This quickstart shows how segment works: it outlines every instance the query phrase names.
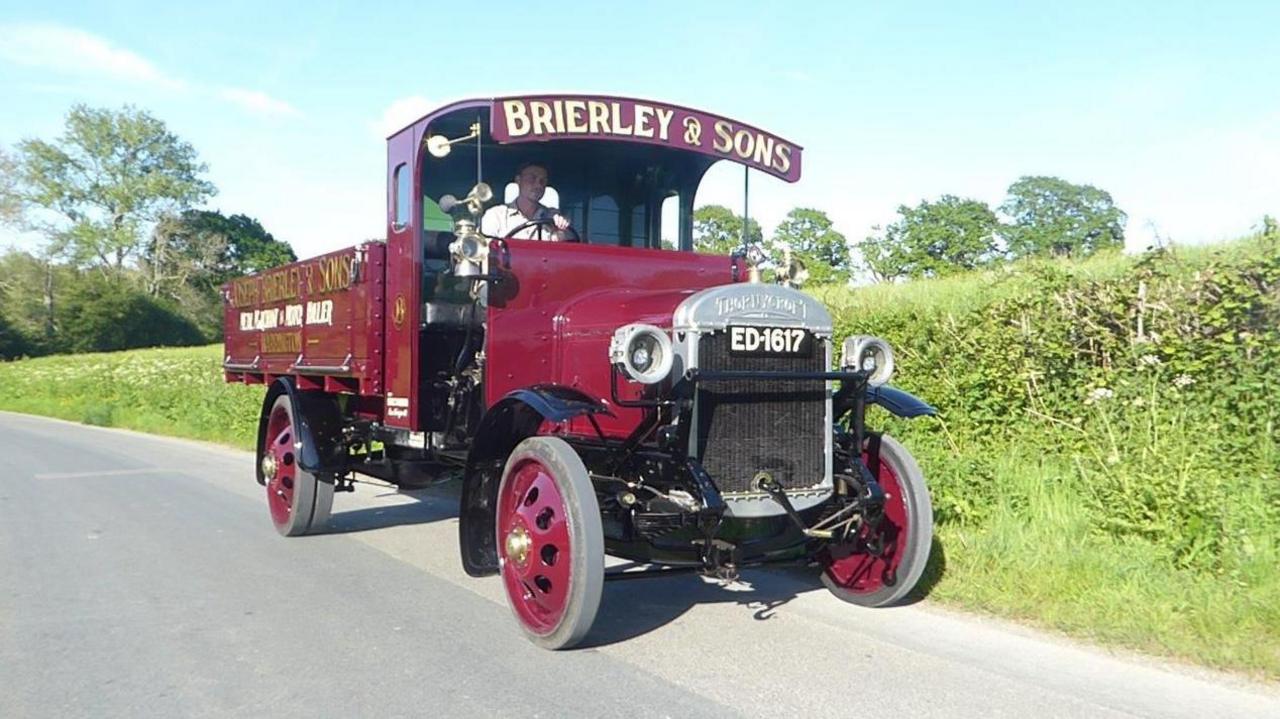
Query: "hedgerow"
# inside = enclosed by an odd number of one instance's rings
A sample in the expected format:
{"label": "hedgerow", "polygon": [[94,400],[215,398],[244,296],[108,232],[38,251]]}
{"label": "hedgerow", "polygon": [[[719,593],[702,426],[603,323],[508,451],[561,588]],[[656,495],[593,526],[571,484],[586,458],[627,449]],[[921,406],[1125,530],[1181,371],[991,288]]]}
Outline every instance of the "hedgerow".
{"label": "hedgerow", "polygon": [[1136,537],[1156,543],[1175,565],[1223,574],[1239,574],[1264,551],[1272,557],[1280,528],[1280,447],[1276,432],[1280,413],[1280,236],[1266,235],[1210,252],[1152,251],[1136,259],[1113,255],[1082,263],[1032,262],[941,283],[938,296],[914,287],[822,291],[837,319],[837,339],[856,333],[887,337],[899,354],[897,384],[920,395],[941,409],[937,421],[885,423],[922,457],[941,522],[981,523],[1005,497],[991,461],[1001,451],[1063,459],[1075,472],[1059,478],[1092,513],[1094,530],[1120,538]]}

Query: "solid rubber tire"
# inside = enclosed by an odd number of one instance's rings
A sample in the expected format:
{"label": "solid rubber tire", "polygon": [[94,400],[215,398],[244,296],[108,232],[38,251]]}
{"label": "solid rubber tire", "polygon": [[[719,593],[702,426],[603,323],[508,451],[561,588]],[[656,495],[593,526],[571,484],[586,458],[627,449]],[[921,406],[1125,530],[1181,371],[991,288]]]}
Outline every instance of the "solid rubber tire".
{"label": "solid rubber tire", "polygon": [[[273,515],[273,524],[280,535],[289,537],[306,535],[321,530],[330,518],[334,492],[334,484],[298,467],[295,459],[292,505],[288,522],[276,522]],[[268,416],[267,431],[269,435],[270,420],[280,408],[287,414],[293,442],[297,446],[299,437],[296,411],[287,393],[282,393],[274,402]],[[267,436],[263,446],[269,450],[269,445],[275,438]],[[294,451],[295,458],[301,452]],[[263,457],[258,456],[259,463]]]}
{"label": "solid rubber tire", "polygon": [[[545,649],[556,650],[571,648],[583,640],[594,622],[603,593],[605,558],[602,522],[598,503],[589,474],[581,459],[569,444],[557,437],[539,436],[525,439],[514,449],[505,466],[498,496],[502,497],[514,469],[527,459],[534,459],[551,471],[564,502],[567,515],[571,547],[571,581],[568,601],[558,624],[548,633],[535,633],[521,618],[504,583],[509,606],[521,629],[532,642]],[[497,547],[502,547],[502,517],[495,521]]]}

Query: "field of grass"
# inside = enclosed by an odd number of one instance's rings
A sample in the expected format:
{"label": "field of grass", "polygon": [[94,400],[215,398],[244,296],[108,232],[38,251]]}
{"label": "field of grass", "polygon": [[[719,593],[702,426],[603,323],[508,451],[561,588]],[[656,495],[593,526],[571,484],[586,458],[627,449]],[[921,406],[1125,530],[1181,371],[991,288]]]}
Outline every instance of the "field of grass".
{"label": "field of grass", "polygon": [[136,350],[112,353],[52,356],[0,364],[0,409],[49,416],[95,425],[118,427],[220,443],[249,450],[254,448],[257,418],[261,408],[263,388],[225,384],[222,378],[220,345],[192,348]]}
{"label": "field of grass", "polygon": [[[832,309],[840,332],[884,335],[900,350],[897,383],[941,407],[941,418],[906,422],[875,415],[870,420],[895,434],[916,454],[929,480],[937,518],[935,551],[926,580],[929,599],[1105,643],[1275,680],[1280,678],[1280,389],[1274,380],[1280,364],[1280,256],[1272,245],[1255,241],[1152,260],[1111,255],[1074,263],[1039,263],[960,277],[854,290],[815,290]],[[0,364],[0,408],[212,441],[250,450],[263,388],[223,384],[218,347],[52,357]]]}

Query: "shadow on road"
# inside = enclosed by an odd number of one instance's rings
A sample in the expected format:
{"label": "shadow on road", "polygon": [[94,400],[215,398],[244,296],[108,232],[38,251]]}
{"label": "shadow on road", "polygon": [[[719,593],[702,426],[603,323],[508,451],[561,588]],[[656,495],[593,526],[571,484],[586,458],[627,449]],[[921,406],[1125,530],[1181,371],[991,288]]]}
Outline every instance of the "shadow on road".
{"label": "shadow on road", "polygon": [[[697,604],[736,603],[756,621],[768,621],[782,607],[803,593],[818,590],[826,592],[817,567],[780,566],[744,570],[739,582],[724,585],[706,580],[695,574],[679,574],[665,577],[606,582],[599,614],[584,647],[598,647],[628,640],[643,635],[675,620]],[[929,560],[918,584],[897,606],[906,606],[923,600],[943,577],[946,565],[946,554],[942,543],[934,536]]]}
{"label": "shadow on road", "polygon": [[407,490],[388,487],[381,496],[387,495],[410,498],[415,501],[357,509],[333,514],[322,534],[340,534],[380,529],[388,527],[423,524],[457,518],[459,513],[461,485],[457,482],[448,482],[443,484],[427,488]]}
{"label": "shadow on road", "polygon": [[822,588],[816,568],[797,567],[743,570],[739,581],[727,585],[707,580],[696,574],[682,574],[666,577],[606,582],[600,612],[584,647],[598,647],[628,640],[643,635],[675,620],[696,605],[718,603],[735,603],[757,621],[769,621],[778,609],[802,593]]}
{"label": "shadow on road", "polygon": [[913,604],[922,600],[928,596],[936,585],[940,582],[946,571],[946,554],[945,547],[936,535],[932,539],[930,554],[927,564],[916,586],[898,605],[906,605]]}
{"label": "shadow on road", "polygon": [[[825,590],[817,567],[783,565],[778,567],[745,569],[737,582],[725,583],[707,580],[696,574],[674,574],[670,576],[606,582],[599,614],[583,648],[605,646],[638,637],[676,620],[696,605],[715,603],[735,603],[758,622],[773,619],[777,610],[803,593]],[[430,488],[407,490],[388,487],[381,496],[407,497],[415,501],[362,508],[333,514],[323,534],[341,534],[456,519],[459,514],[461,482],[448,482]],[[917,585],[898,606],[909,605],[923,600],[941,580],[946,570],[946,550],[935,535],[926,568]]]}

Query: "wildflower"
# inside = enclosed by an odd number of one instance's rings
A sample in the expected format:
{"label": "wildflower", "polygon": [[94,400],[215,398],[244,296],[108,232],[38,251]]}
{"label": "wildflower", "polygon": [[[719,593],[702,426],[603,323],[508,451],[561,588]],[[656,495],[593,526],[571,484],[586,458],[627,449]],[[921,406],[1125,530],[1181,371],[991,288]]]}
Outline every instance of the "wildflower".
{"label": "wildflower", "polygon": [[1195,379],[1187,374],[1183,373],[1173,379],[1173,383],[1177,388],[1182,389],[1187,387],[1195,383]]}
{"label": "wildflower", "polygon": [[1148,354],[1141,356],[1140,361],[1147,366],[1157,366],[1161,364],[1161,360],[1155,355]]}
{"label": "wildflower", "polygon": [[1091,391],[1085,400],[1086,405],[1112,398],[1114,394],[1113,390],[1105,387],[1099,387]]}

